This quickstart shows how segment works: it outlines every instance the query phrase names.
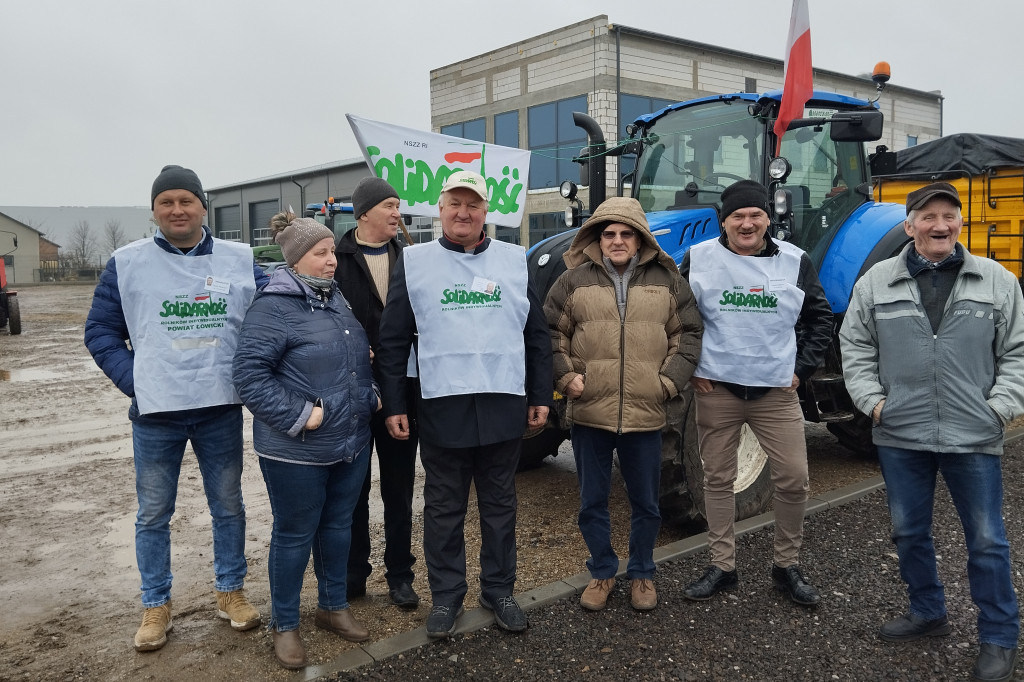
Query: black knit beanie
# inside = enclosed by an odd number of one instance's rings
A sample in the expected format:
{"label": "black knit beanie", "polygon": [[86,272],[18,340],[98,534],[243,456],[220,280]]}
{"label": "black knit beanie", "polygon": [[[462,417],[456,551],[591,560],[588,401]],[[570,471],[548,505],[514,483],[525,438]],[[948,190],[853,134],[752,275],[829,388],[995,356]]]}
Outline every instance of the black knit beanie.
{"label": "black knit beanie", "polygon": [[151,210],[155,205],[155,198],[164,191],[178,189],[190,191],[199,198],[204,208],[207,208],[204,190],[198,177],[195,172],[177,165],[168,165],[163,167],[162,171],[153,182],[151,194]]}
{"label": "black knit beanie", "polygon": [[352,194],[353,214],[357,220],[364,214],[386,199],[391,198],[400,198],[396,190],[384,179],[371,176],[360,181]]}
{"label": "black knit beanie", "polygon": [[739,209],[752,207],[763,209],[770,217],[771,211],[767,188],[758,182],[747,180],[741,180],[731,185],[721,193],[722,207],[720,213],[720,221],[722,222],[733,212]]}

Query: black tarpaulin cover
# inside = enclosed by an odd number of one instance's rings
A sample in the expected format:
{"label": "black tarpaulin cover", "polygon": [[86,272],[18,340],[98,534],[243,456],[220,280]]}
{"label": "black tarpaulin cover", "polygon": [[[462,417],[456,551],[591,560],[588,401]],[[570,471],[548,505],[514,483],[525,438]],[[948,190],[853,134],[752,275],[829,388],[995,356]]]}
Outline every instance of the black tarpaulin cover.
{"label": "black tarpaulin cover", "polygon": [[1024,139],[998,136],[965,133],[947,136],[896,152],[897,160],[896,174],[954,171],[962,171],[974,175],[979,174],[992,167],[1024,165]]}

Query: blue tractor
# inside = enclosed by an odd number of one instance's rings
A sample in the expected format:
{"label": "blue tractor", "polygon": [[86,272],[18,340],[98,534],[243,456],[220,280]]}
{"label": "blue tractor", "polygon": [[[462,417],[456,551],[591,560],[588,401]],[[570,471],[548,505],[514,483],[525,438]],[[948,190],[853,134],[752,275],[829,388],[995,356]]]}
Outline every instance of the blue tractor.
{"label": "blue tractor", "polygon": [[[574,122],[588,133],[589,143],[576,161],[582,165],[581,177],[589,187],[590,210],[604,200],[606,158],[617,157],[621,163],[620,192],[638,199],[661,246],[679,263],[691,245],[720,236],[718,211],[722,191],[733,182],[750,179],[764,183],[774,198],[771,235],[802,247],[813,260],[839,325],[847,308],[855,280],[872,265],[897,253],[908,240],[903,228],[904,206],[873,201],[870,164],[864,143],[880,139],[884,119],[874,102],[816,90],[804,109],[806,117],[791,121],[778,149],[773,128],[783,93],[776,91],[761,95],[746,93],[713,96],[678,103],[639,117],[627,128],[629,139],[609,149],[596,122],[585,114],[574,113]],[[696,436],[691,391],[672,401],[664,437],[661,503],[666,519],[700,517],[703,512],[703,478]],[[844,446],[862,452],[871,450],[869,421],[854,408],[844,385],[838,339],[834,339],[823,367],[799,391],[806,421],[824,422]],[[737,483],[737,519],[745,518],[765,510],[772,493],[766,457],[753,435],[747,432],[740,447],[740,477]],[[576,234],[572,229],[535,245],[528,254],[531,271],[543,296],[566,267],[561,257]],[[567,434],[563,409],[558,409],[544,432],[524,441],[523,464],[528,467],[555,453]],[[566,180],[560,191],[570,204],[566,211],[567,226],[576,227],[590,214],[576,196],[576,184]],[[870,161],[879,166],[892,162],[893,154],[882,149]],[[880,74],[874,77],[879,95],[888,76]]]}

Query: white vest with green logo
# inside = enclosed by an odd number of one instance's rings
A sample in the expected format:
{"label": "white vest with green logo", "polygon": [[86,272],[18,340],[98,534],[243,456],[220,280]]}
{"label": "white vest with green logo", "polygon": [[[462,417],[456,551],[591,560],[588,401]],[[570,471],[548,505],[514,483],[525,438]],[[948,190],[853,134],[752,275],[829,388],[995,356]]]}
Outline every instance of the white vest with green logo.
{"label": "white vest with green logo", "polygon": [[796,361],[796,340],[795,327],[803,304],[804,292],[797,287],[802,250],[786,242],[777,243],[780,253],[772,257],[739,256],[713,239],[691,247],[689,282],[697,301],[704,324],[704,331],[700,359],[694,375],[712,380],[762,387],[787,387],[791,385]]}
{"label": "white vest with green logo", "polygon": [[528,283],[525,249],[493,239],[481,254],[466,254],[446,249],[436,241],[406,248],[403,253],[408,291],[419,334],[418,355],[422,396],[426,398],[483,393],[525,394],[525,348],[523,334],[529,310]]}
{"label": "white vest with green logo", "polygon": [[[184,256],[166,252],[149,238],[130,244],[114,252],[123,309],[134,354],[133,372],[136,401],[141,414],[241,403],[232,381],[232,362],[242,321],[256,289],[251,248],[244,244],[215,240],[212,255]],[[207,288],[207,277],[214,277],[214,287],[227,282],[227,291],[223,294]]]}

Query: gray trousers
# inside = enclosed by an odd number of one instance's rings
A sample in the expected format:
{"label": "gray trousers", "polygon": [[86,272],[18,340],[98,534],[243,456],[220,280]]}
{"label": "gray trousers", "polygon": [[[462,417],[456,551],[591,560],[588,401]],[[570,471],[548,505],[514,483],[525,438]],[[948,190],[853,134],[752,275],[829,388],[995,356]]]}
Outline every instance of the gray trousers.
{"label": "gray trousers", "polygon": [[521,438],[488,445],[466,448],[442,448],[420,440],[420,456],[425,472],[424,497],[424,554],[433,604],[460,605],[467,591],[464,527],[471,483],[475,485],[481,530],[480,571],[480,591],[490,599],[511,595],[514,587],[517,561],[515,532],[517,503],[515,477],[520,452]]}

